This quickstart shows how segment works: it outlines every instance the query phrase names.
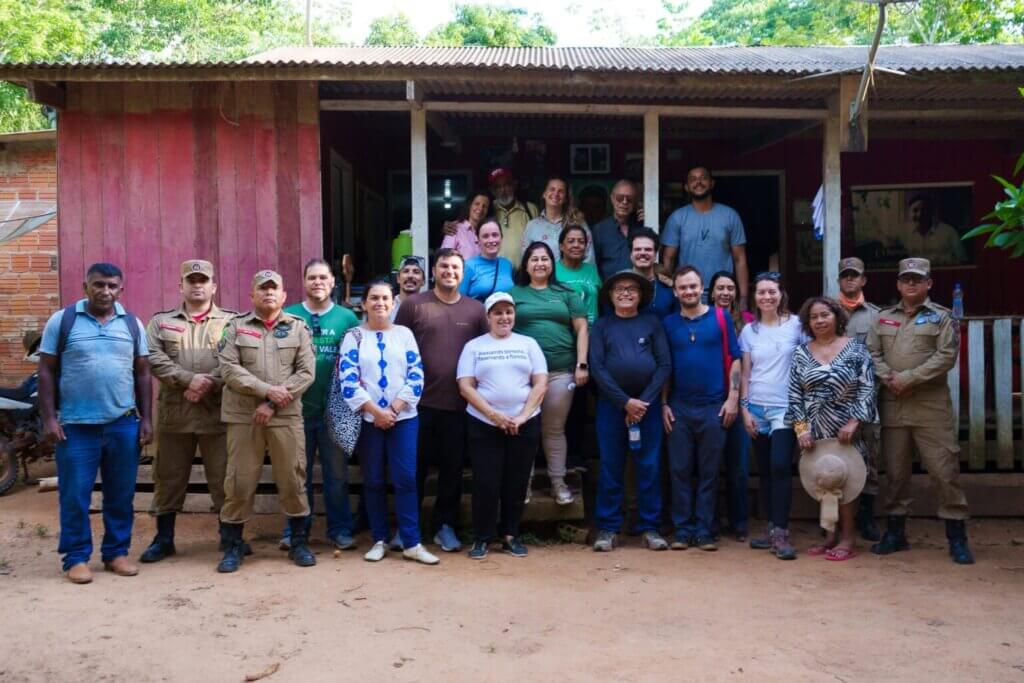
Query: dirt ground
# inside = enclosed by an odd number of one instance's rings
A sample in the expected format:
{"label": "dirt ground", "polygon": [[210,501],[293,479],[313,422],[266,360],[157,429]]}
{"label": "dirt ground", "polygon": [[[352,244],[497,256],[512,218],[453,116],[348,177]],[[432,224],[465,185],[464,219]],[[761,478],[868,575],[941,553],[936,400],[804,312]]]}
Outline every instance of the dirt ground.
{"label": "dirt ground", "polygon": [[[218,575],[214,516],[186,514],[179,523],[178,555],[125,579],[98,570],[92,585],[75,586],[62,579],[56,547],[57,495],[21,488],[0,499],[0,596],[2,600],[0,681],[237,681],[275,669],[267,681],[415,680],[816,681],[943,680],[956,681],[1024,681],[1024,520],[981,520],[969,526],[978,565],[958,568],[948,560],[939,522],[911,520],[913,551],[882,559],[865,552],[846,564],[804,556],[788,564],[725,539],[719,552],[648,552],[631,539],[613,553],[599,555],[580,545],[532,547],[529,558],[517,559],[494,552],[483,562],[446,554],[437,568],[414,565],[393,554],[377,565],[362,561],[360,551],[335,558],[327,545],[317,544],[318,566],[306,570],[292,566],[274,544],[281,519],[265,516],[246,529],[256,551],[236,575]],[[137,557],[153,533],[153,520],[139,515],[131,555]],[[804,549],[814,538],[813,524],[797,525],[796,546]],[[98,552],[102,520],[92,517]]]}

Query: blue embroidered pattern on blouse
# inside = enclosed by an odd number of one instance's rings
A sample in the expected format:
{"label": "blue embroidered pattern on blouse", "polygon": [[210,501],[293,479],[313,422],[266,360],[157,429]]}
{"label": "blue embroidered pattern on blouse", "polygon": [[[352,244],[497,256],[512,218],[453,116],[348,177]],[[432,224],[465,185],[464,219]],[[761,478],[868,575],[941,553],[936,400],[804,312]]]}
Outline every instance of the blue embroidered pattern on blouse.
{"label": "blue embroidered pattern on blouse", "polygon": [[342,394],[344,398],[349,399],[353,397],[359,381],[358,365],[359,363],[359,353],[358,346],[340,358],[339,369],[339,375],[343,384]]}
{"label": "blue embroidered pattern on blouse", "polygon": [[422,361],[419,355],[412,351],[406,351],[406,357],[407,365],[406,382],[412,389],[414,396],[420,397],[423,389],[423,366]]}
{"label": "blue embroidered pattern on blouse", "polygon": [[378,382],[378,384],[382,391],[382,395],[377,404],[382,408],[388,407],[388,402],[384,397],[383,392],[387,389],[388,383],[385,373],[386,373],[387,362],[384,360],[384,356],[386,345],[383,340],[384,338],[383,332],[376,332],[377,344],[380,354],[380,359],[378,362],[381,372],[381,376]]}

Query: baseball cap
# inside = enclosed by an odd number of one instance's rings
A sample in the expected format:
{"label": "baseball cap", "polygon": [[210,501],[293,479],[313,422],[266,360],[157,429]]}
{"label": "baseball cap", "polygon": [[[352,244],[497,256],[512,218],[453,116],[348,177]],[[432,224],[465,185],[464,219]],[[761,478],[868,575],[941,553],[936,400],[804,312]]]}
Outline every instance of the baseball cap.
{"label": "baseball cap", "polygon": [[488,178],[488,183],[493,184],[505,180],[512,180],[514,176],[511,170],[506,167],[499,167],[490,171]]}
{"label": "baseball cap", "polygon": [[486,312],[489,312],[497,303],[505,302],[515,306],[515,302],[511,294],[504,292],[495,292],[486,299],[484,304]]}
{"label": "baseball cap", "polygon": [[181,265],[181,278],[183,279],[192,274],[200,274],[212,279],[214,275],[214,268],[212,263],[205,260],[191,259],[184,261]]}
{"label": "baseball cap", "polygon": [[865,271],[865,265],[863,261],[856,257],[847,257],[849,258],[844,258],[839,261],[839,273],[841,274],[846,271],[854,271],[859,275],[863,275]]}
{"label": "baseball cap", "polygon": [[911,257],[911,258],[904,259],[899,262],[899,276],[909,273],[917,274],[923,277],[930,277],[930,261],[926,259],[922,258]]}
{"label": "baseball cap", "polygon": [[279,287],[283,287],[283,280],[280,274],[272,270],[261,270],[255,274],[252,280],[252,287],[257,288],[268,282],[272,281],[276,283]]}

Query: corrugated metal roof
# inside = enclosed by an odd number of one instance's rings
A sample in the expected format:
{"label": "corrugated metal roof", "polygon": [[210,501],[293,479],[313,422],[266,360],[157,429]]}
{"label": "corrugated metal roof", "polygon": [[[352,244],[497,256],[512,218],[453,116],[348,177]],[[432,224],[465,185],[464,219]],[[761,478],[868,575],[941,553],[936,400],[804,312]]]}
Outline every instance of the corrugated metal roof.
{"label": "corrugated metal roof", "polygon": [[[115,60],[0,65],[7,72],[21,68],[117,69],[122,68],[202,68],[301,67],[449,69],[474,69],[683,74],[754,74],[799,76],[858,69],[863,66],[867,51],[865,46],[771,47],[610,48],[590,47],[571,48],[395,47],[282,47],[235,62],[130,62]],[[914,73],[1024,70],[1024,45],[914,45],[910,46],[881,46],[877,59],[878,66]]]}

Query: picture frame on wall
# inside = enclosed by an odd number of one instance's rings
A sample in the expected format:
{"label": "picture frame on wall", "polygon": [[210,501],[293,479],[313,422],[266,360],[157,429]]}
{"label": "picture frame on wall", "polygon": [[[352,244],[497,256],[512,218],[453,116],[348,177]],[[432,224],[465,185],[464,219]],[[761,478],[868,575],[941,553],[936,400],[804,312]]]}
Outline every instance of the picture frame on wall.
{"label": "picture frame on wall", "polygon": [[570,169],[572,175],[601,175],[610,173],[610,145],[601,143],[570,144]]}
{"label": "picture frame on wall", "polygon": [[974,227],[973,208],[973,182],[962,182],[851,186],[850,191],[855,253],[875,270],[895,270],[900,260],[911,256],[929,259],[933,268],[973,267],[975,262],[974,244],[960,240],[964,234]]}

